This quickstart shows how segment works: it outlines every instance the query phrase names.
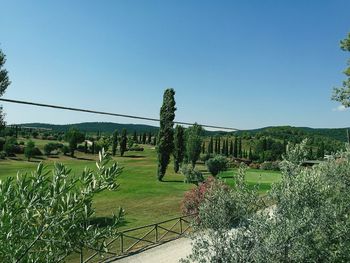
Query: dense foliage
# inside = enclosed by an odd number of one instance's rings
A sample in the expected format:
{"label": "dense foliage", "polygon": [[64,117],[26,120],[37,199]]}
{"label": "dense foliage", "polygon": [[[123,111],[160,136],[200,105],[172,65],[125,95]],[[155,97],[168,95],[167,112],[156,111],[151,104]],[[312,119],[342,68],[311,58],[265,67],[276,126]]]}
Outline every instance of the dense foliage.
{"label": "dense foliage", "polygon": [[[0,97],[4,94],[7,88],[10,84],[11,83],[9,79],[8,72],[5,68],[3,68],[4,65],[6,61],[5,55],[0,48]],[[2,111],[2,107],[0,104],[0,130],[4,125],[4,116]]]}
{"label": "dense foliage", "polygon": [[212,158],[211,158],[206,161],[206,165],[208,170],[214,177],[221,172],[227,170],[228,166],[228,162],[227,158],[221,155],[217,155]]}
{"label": "dense foliage", "polygon": [[194,168],[196,163],[200,156],[203,138],[203,130],[202,126],[195,123],[193,126],[189,127],[186,131],[186,153],[187,161],[191,163],[193,168]]}

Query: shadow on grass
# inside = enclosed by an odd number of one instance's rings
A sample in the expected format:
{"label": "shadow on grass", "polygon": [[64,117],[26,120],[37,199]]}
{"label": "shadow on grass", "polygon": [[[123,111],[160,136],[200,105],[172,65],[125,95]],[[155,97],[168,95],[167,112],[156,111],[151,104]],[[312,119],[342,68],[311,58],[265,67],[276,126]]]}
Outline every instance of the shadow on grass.
{"label": "shadow on grass", "polygon": [[91,158],[77,157],[74,159],[85,161],[97,161]]}
{"label": "shadow on grass", "polygon": [[171,183],[176,183],[174,182],[180,183],[178,182],[183,183],[185,182],[182,180],[163,180],[160,182]]}
{"label": "shadow on grass", "polygon": [[[114,222],[113,223],[113,219],[114,218],[106,216],[108,217],[94,217],[90,222],[91,224],[99,227],[103,227],[112,226]],[[117,226],[118,227],[126,226],[129,223],[125,220],[120,220],[120,221]]]}
{"label": "shadow on grass", "polygon": [[135,158],[136,159],[140,158],[144,158],[147,156],[139,155],[125,155],[122,157],[129,158]]}

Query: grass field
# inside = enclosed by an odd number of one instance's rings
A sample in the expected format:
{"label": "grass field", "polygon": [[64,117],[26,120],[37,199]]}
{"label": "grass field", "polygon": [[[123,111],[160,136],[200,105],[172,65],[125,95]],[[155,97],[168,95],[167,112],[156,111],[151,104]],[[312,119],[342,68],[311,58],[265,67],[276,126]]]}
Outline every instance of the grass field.
{"label": "grass field", "polygon": [[[146,145],[144,152],[127,152],[125,157],[115,157],[114,161],[118,162],[124,169],[118,181],[120,185],[119,191],[111,192],[107,191],[99,194],[94,201],[97,217],[110,217],[115,210],[122,206],[125,210],[125,223],[120,229],[130,228],[156,222],[180,215],[180,205],[183,198],[184,192],[195,186],[183,183],[183,176],[180,174],[175,174],[171,163],[166,174],[164,182],[158,182],[156,178],[156,152],[154,148]],[[18,172],[26,172],[34,170],[39,161],[43,161],[47,167],[47,169],[51,169],[54,162],[62,162],[72,169],[73,174],[79,173],[86,167],[95,169],[95,163],[96,155],[86,154],[76,152],[76,158],[64,156],[59,156],[59,158],[51,158],[43,157],[40,159],[34,159],[30,162],[26,161],[23,155],[19,155],[15,158],[0,161],[0,179],[10,176],[15,176]],[[257,170],[249,169],[246,178],[248,183],[252,185],[260,183],[262,193],[269,189],[271,184],[279,179],[280,175],[278,172]],[[234,183],[232,176],[237,171],[235,169],[222,173],[222,177],[229,185]],[[42,140],[34,140],[36,145],[41,149],[48,141]],[[198,169],[205,171],[205,166],[202,164],[198,164]]]}

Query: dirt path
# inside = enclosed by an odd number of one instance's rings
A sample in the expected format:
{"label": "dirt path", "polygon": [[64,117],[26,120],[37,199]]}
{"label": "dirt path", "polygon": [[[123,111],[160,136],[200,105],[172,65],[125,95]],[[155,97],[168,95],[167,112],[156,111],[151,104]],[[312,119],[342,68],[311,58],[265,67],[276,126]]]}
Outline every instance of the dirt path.
{"label": "dirt path", "polygon": [[115,261],[115,263],[177,263],[180,259],[185,257],[190,254],[191,250],[191,240],[187,238],[180,238],[176,240],[168,242],[164,244],[147,250],[138,254],[131,256]]}

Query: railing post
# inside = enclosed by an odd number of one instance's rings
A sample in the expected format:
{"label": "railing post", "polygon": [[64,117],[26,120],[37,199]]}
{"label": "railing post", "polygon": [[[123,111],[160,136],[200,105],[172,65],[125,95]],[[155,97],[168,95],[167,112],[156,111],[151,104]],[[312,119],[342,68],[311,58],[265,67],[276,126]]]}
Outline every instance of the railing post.
{"label": "railing post", "polygon": [[121,243],[120,244],[121,254],[125,253],[124,252],[124,246],[123,233],[121,233],[120,236],[121,239],[120,240]]}
{"label": "railing post", "polygon": [[157,244],[158,240],[158,224],[155,224],[155,241]]}
{"label": "railing post", "polygon": [[83,249],[81,246],[80,251],[80,263],[83,263],[84,262],[83,255]]}
{"label": "railing post", "polygon": [[183,230],[182,221],[182,217],[180,217],[180,233],[183,234]]}

